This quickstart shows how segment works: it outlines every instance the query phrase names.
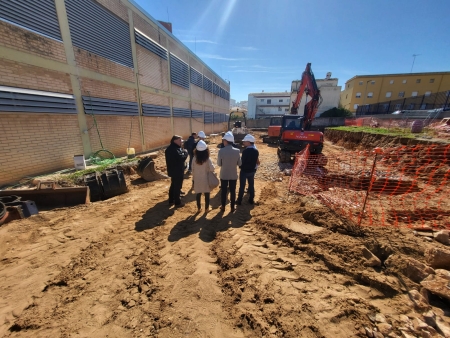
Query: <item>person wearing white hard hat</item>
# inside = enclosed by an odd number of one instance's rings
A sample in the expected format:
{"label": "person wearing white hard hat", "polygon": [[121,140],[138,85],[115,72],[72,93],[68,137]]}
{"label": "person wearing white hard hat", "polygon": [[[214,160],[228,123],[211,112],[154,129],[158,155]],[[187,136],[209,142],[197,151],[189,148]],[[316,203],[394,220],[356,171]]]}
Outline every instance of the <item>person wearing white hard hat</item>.
{"label": "person wearing white hard hat", "polygon": [[225,207],[229,188],[230,193],[230,198],[231,212],[235,212],[236,194],[236,186],[238,177],[237,168],[241,165],[240,150],[233,147],[234,137],[231,132],[227,132],[222,138],[223,148],[219,149],[217,163],[221,168],[220,172],[221,188],[221,211],[225,211]]}
{"label": "person wearing white hard hat", "polygon": [[254,147],[255,139],[251,134],[247,134],[242,141],[245,148],[242,154],[242,163],[240,167],[241,169],[239,177],[240,184],[239,189],[238,197],[236,203],[237,205],[241,205],[244,193],[246,182],[248,181],[249,204],[254,204],[255,191],[254,188],[254,178],[256,170],[256,167],[259,162],[259,154],[258,150]]}
{"label": "person wearing white hard hat", "polygon": [[201,210],[201,198],[202,192],[205,196],[205,211],[207,214],[210,210],[209,206],[210,202],[210,191],[211,191],[208,180],[208,174],[210,171],[214,172],[214,166],[210,158],[210,153],[207,144],[201,139],[197,144],[196,148],[194,151],[194,156],[192,164],[192,172],[194,183],[193,188],[196,194],[196,198],[197,206],[199,213]]}

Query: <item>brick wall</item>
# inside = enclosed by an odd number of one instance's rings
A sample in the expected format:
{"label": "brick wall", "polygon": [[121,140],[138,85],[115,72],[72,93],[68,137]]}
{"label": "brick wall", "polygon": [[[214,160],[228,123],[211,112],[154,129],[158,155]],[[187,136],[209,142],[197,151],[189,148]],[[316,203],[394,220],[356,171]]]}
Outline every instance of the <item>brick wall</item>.
{"label": "brick wall", "polygon": [[43,68],[4,59],[0,59],[0,85],[23,88],[64,93],[72,93],[72,89],[69,74],[54,71]]}
{"label": "brick wall", "polygon": [[186,140],[191,134],[190,118],[186,118],[176,117],[173,119],[174,127],[174,134],[180,135],[181,136]]}
{"label": "brick wall", "polygon": [[184,108],[189,109],[190,107],[190,105],[189,101],[182,100],[178,99],[173,99],[173,107],[180,108]]}
{"label": "brick wall", "polygon": [[[95,115],[99,131],[104,148],[112,152],[117,157],[126,155],[126,148],[128,148],[130,137],[130,129],[132,129],[131,140],[131,147],[135,149],[137,153],[142,151],[138,116],[133,117],[127,116]],[[100,143],[96,128],[93,125],[94,121],[91,115],[86,116],[88,128],[93,127],[89,130],[89,134],[92,152],[102,149]]]}
{"label": "brick wall", "polygon": [[156,117],[143,117],[144,126],[144,130],[145,144],[147,149],[151,149],[166,145],[168,145],[172,136],[171,120],[170,118]]}
{"label": "brick wall", "polygon": [[149,93],[141,91],[140,93],[141,97],[141,102],[147,104],[157,105],[162,106],[169,106],[169,98],[164,96]]}
{"label": "brick wall", "polygon": [[29,31],[8,23],[0,21],[0,45],[43,57],[66,63],[66,57],[63,43],[54,40]]}
{"label": "brick wall", "polygon": [[189,97],[189,90],[182,87],[180,87],[176,85],[172,84],[172,93],[182,96],[187,97]]}
{"label": "brick wall", "polygon": [[139,74],[139,83],[143,85],[167,91],[169,90],[168,75],[168,61],[161,58],[157,55],[153,53],[148,51],[142,47],[136,44],[138,64]]}
{"label": "brick wall", "polygon": [[144,19],[134,12],[133,15],[134,27],[149,37],[153,40],[161,45],[165,48],[167,48],[167,41],[164,35],[160,33],[158,28],[150,24]]}
{"label": "brick wall", "polygon": [[113,77],[116,77],[131,82],[135,82],[134,72],[132,68],[127,67],[114,62],[110,60],[77,47],[74,47],[74,51],[76,62],[79,67],[85,68],[103,74]]}
{"label": "brick wall", "polygon": [[76,115],[23,113],[0,113],[0,133],[2,140],[0,150],[1,165],[0,170],[0,185],[15,182],[28,175],[37,175],[66,168],[73,167],[73,155],[83,154],[83,148]]}
{"label": "brick wall", "polygon": [[94,80],[86,78],[80,78],[80,82],[82,94],[88,96],[104,98],[116,100],[121,100],[126,101],[137,102],[136,90],[119,86],[101,81]]}
{"label": "brick wall", "polygon": [[127,7],[122,4],[120,0],[96,0],[97,2],[119,17],[123,20],[127,22],[129,21],[128,18],[128,11]]}

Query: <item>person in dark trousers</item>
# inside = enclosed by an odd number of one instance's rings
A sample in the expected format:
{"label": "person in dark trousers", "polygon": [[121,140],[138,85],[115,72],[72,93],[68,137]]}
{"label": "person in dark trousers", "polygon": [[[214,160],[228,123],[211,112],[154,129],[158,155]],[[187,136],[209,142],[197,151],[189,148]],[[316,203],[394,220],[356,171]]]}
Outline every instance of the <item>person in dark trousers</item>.
{"label": "person in dark trousers", "polygon": [[224,136],[222,140],[224,147],[219,150],[217,163],[221,168],[220,172],[221,188],[221,212],[225,211],[225,207],[228,193],[228,187],[230,192],[230,198],[231,212],[235,212],[236,186],[238,176],[237,169],[241,164],[240,152],[239,149],[233,148],[234,137],[231,132],[227,132]]}
{"label": "person in dark trousers", "polygon": [[189,162],[188,173],[192,171],[192,160],[194,156],[194,151],[196,144],[196,138],[197,134],[195,132],[191,134],[188,139],[184,144],[184,149],[187,150],[189,157]]}
{"label": "person in dark trousers", "polygon": [[205,213],[207,213],[211,210],[209,204],[210,206],[210,193],[211,189],[209,185],[208,178],[209,172],[214,172],[214,166],[210,158],[210,153],[207,145],[204,141],[200,140],[197,144],[194,154],[195,154],[193,163],[192,172],[194,180],[193,188],[196,194],[196,199],[198,211],[199,212],[202,210],[201,205],[201,198],[202,192],[205,196]]}
{"label": "person in dark trousers", "polygon": [[182,142],[182,136],[174,135],[171,140],[169,147],[165,151],[165,156],[168,175],[171,179],[171,184],[169,190],[169,205],[175,204],[175,207],[183,207],[185,203],[182,203],[180,198],[184,175],[185,163],[186,159],[188,155],[187,151],[181,148]]}
{"label": "person in dark trousers", "polygon": [[238,198],[236,202],[237,205],[241,205],[245,189],[246,181],[248,181],[249,204],[254,204],[255,191],[254,188],[254,178],[257,166],[257,163],[259,163],[259,154],[258,150],[254,147],[255,139],[252,135],[248,134],[243,138],[243,143],[246,148],[242,154],[242,163],[240,167],[241,169],[239,177],[240,185],[239,189]]}

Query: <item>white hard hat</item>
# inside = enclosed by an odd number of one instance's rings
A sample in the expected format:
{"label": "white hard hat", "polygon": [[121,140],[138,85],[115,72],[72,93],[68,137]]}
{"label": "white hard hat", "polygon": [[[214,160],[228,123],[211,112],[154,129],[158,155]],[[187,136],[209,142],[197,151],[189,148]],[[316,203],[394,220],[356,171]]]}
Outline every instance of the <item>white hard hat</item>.
{"label": "white hard hat", "polygon": [[205,131],[199,131],[197,135],[198,135],[198,137],[202,138],[206,138],[206,136],[204,132]]}
{"label": "white hard hat", "polygon": [[234,134],[233,136],[232,132],[228,131],[222,138],[231,143],[234,143]]}
{"label": "white hard hat", "polygon": [[249,134],[247,134],[243,139],[242,141],[244,142],[247,141],[253,143],[255,142],[255,140],[254,136],[253,136]]}
{"label": "white hard hat", "polygon": [[197,143],[196,148],[199,151],[203,151],[207,149],[208,147],[206,143],[203,141],[201,140]]}

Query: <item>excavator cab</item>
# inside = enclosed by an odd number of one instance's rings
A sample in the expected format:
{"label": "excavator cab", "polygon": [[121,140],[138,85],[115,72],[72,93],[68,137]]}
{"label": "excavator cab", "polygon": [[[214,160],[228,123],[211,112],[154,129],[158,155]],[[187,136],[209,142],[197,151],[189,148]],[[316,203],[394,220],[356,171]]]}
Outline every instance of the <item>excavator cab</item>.
{"label": "excavator cab", "polygon": [[303,126],[303,116],[287,115],[289,116],[284,116],[283,121],[282,129],[285,130],[302,130]]}

